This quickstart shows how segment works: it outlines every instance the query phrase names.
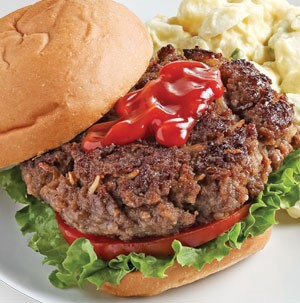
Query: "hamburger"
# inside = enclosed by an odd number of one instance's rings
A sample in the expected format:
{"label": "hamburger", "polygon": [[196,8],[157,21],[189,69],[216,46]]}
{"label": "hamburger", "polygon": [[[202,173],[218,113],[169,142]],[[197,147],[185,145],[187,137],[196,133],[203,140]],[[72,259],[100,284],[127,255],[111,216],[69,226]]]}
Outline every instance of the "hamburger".
{"label": "hamburger", "polygon": [[[198,49],[184,50],[183,54],[177,53],[172,46],[167,46],[149,63],[152,53],[151,41],[143,24],[125,8],[111,1],[95,0],[84,1],[76,0],[64,2],[44,0],[1,19],[0,30],[3,35],[1,43],[4,49],[0,100],[4,115],[1,126],[1,167],[22,164],[1,173],[1,185],[14,198],[28,205],[16,215],[24,233],[35,233],[29,246],[46,256],[46,261],[58,268],[50,275],[50,281],[57,287],[83,286],[89,281],[106,292],[121,296],[141,296],[157,294],[168,289],[192,282],[231,265],[263,248],[269,238],[271,225],[275,223],[274,212],[281,207],[293,205],[298,197],[290,195],[297,182],[291,182],[291,175],[296,174],[297,151],[284,160],[299,144],[298,131],[293,121],[294,113],[285,96],[272,90],[271,81],[250,63],[243,60],[230,61],[221,55]],[[166,87],[172,98],[161,101],[156,94],[154,103],[145,104],[160,83],[168,83]],[[172,104],[173,99],[184,96],[189,86],[187,104]],[[188,71],[172,82],[169,76],[181,74],[178,70]],[[152,126],[146,129],[146,124],[139,124],[144,117]],[[161,122],[166,116],[167,128],[161,128]],[[175,132],[169,132],[170,126],[175,121]],[[190,124],[186,127],[186,107]],[[201,103],[189,107],[193,100]],[[198,89],[205,92],[200,99]],[[100,119],[100,123],[86,130]]]}

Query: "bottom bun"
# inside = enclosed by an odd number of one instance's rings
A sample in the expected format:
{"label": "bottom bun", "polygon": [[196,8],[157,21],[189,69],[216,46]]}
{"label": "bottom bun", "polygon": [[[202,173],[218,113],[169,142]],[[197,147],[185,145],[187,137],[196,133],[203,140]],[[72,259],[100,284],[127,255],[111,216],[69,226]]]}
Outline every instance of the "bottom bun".
{"label": "bottom bun", "polygon": [[254,254],[264,248],[271,236],[272,228],[270,228],[263,234],[254,238],[249,238],[245,241],[240,249],[232,249],[229,255],[225,257],[220,261],[215,260],[211,263],[206,265],[199,271],[198,271],[192,267],[185,266],[183,267],[177,263],[176,263],[166,271],[167,277],[163,278],[156,278],[144,277],[142,273],[138,272],[134,272],[129,274],[124,277],[119,285],[112,285],[108,283],[104,284],[101,289],[103,292],[117,296],[129,297],[130,296],[151,296],[159,294],[169,289],[178,287],[199,280],[224,269]]}

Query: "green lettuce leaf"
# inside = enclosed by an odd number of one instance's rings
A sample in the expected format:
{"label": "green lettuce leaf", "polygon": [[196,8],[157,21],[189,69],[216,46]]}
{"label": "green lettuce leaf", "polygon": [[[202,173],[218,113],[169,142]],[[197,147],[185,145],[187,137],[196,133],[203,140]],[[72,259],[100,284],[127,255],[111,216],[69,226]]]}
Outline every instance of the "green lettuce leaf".
{"label": "green lettuce leaf", "polygon": [[23,204],[31,204],[31,202],[35,201],[35,198],[27,194],[26,186],[24,182],[22,180],[19,166],[16,166],[11,169],[2,171],[0,171],[0,186],[13,200]]}
{"label": "green lettuce leaf", "polygon": [[16,219],[21,228],[22,234],[33,234],[29,242],[29,247],[45,256],[44,263],[48,263],[52,265],[61,267],[62,263],[66,257],[69,246],[61,235],[55,218],[55,214],[49,206],[44,204],[39,201],[35,201],[30,204],[16,213]]}
{"label": "green lettuce leaf", "polygon": [[198,270],[215,259],[220,260],[229,253],[232,248],[240,248],[246,238],[258,236],[266,231],[271,226],[276,223],[275,214],[277,210],[290,208],[300,200],[300,150],[297,150],[286,158],[281,168],[270,176],[268,183],[263,191],[259,195],[250,208],[249,214],[244,221],[238,223],[226,233],[198,248],[185,247],[179,241],[175,240],[172,245],[174,252],[174,256],[169,258],[158,258],[141,254],[132,253],[126,256],[122,255],[108,262],[97,257],[90,242],[86,239],[78,239],[70,247],[63,238],[57,225],[54,211],[47,205],[27,194],[25,185],[21,179],[19,166],[0,173],[0,185],[12,199],[27,205],[16,214],[16,219],[21,228],[23,234],[33,234],[29,243],[31,248],[45,256],[44,262],[54,266],[55,270],[50,274],[49,279],[54,286],[61,288],[77,286],[84,287],[87,282],[92,283],[98,288],[106,282],[117,285],[125,275],[133,271],[141,271],[145,276],[161,278],[166,276],[165,271],[176,261],[183,266],[192,266]]}

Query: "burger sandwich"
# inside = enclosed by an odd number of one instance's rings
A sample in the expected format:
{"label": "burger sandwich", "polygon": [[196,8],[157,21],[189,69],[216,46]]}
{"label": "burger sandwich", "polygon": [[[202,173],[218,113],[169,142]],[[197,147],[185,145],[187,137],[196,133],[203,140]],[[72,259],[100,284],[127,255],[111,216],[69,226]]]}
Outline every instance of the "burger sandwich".
{"label": "burger sandwich", "polygon": [[1,80],[0,87],[1,120],[0,125],[0,186],[15,200],[27,205],[15,215],[24,234],[32,234],[29,246],[46,257],[44,261],[56,267],[49,277],[54,286],[62,288],[92,284],[103,291],[118,296],[149,296],[192,282],[228,267],[262,249],[269,238],[277,209],[293,206],[299,199],[299,133],[294,121],[293,106],[288,103],[285,95],[273,91],[270,79],[245,60],[230,60],[218,54],[196,48],[177,51],[170,45],[162,48],[152,60],[152,43],[143,23],[125,7],[110,0],[43,0],[0,19]]}

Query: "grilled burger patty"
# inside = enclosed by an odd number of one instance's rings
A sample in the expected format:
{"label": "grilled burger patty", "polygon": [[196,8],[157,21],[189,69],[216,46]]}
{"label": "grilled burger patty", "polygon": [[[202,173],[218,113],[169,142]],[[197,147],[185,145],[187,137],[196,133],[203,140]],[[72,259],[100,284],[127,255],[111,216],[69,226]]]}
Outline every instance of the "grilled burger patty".
{"label": "grilled burger patty", "polygon": [[297,128],[293,123],[293,107],[287,103],[286,96],[272,91],[270,79],[263,75],[249,62],[242,60],[228,61],[220,55],[198,49],[185,50],[183,55],[177,54],[172,46],[167,46],[160,51],[157,58],[150,63],[148,69],[134,89],[142,88],[148,81],[156,78],[161,67],[170,62],[180,60],[193,60],[200,61],[220,69],[226,90],[222,99],[216,100],[199,120],[192,132],[186,145],[182,147],[162,147],[152,139],[139,141],[122,146],[109,146],[86,153],[82,150],[79,138],[39,157],[21,164],[23,178],[27,185],[28,192],[49,204],[71,226],[76,228],[82,232],[119,238],[123,240],[129,240],[136,237],[159,236],[176,233],[185,228],[202,223],[207,223],[224,218],[240,208],[246,201],[254,199],[263,188],[271,171],[279,167],[282,161],[299,143]]}

